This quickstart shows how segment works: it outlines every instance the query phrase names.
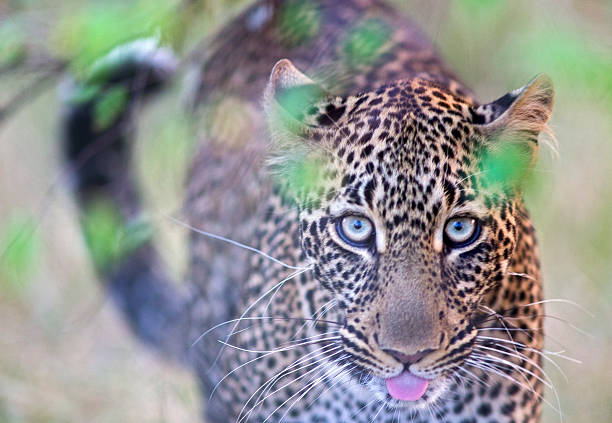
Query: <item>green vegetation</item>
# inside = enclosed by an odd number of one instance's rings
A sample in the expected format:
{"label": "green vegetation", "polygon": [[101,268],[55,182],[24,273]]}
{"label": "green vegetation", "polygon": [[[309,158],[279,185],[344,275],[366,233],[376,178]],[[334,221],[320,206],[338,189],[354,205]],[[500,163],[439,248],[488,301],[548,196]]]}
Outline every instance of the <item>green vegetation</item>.
{"label": "green vegetation", "polygon": [[501,144],[490,150],[485,151],[479,164],[482,174],[481,179],[486,186],[492,186],[499,185],[510,188],[522,183],[524,181],[532,159],[531,155],[530,146],[526,146],[521,142],[514,142],[502,139],[496,141]]}
{"label": "green vegetation", "polygon": [[52,35],[55,48],[62,56],[71,57],[71,67],[74,74],[84,76],[94,61],[110,51],[113,47],[138,38],[160,35],[167,42],[171,41],[176,34],[176,29],[180,27],[176,20],[178,13],[177,8],[179,1],[138,0],[129,2],[112,1],[106,2],[86,2],[76,7],[68,13],[64,13]]}
{"label": "green vegetation", "polygon": [[102,130],[111,126],[127,105],[128,99],[128,93],[126,88],[119,86],[120,87],[115,87],[104,94],[97,102],[95,106],[94,119],[94,125],[97,130]]}
{"label": "green vegetation", "polygon": [[31,280],[30,279],[37,270],[40,247],[39,235],[36,231],[36,223],[24,214],[20,214],[12,217],[0,227],[0,293],[5,290],[12,292],[16,292],[28,286]]}
{"label": "green vegetation", "polygon": [[10,20],[5,20],[0,26],[0,69],[4,68],[8,68],[16,65],[24,59],[26,55],[26,51],[25,36],[17,22]]}
{"label": "green vegetation", "polygon": [[89,209],[85,212],[83,224],[85,239],[93,261],[97,269],[102,272],[112,270],[112,266],[122,257],[152,238],[153,233],[151,227],[145,220],[133,222],[124,227],[117,210],[107,201],[101,200],[92,204]]}
{"label": "green vegetation", "polygon": [[307,0],[292,0],[287,2],[280,12],[279,25],[279,30],[286,41],[291,44],[300,44],[305,42],[317,34],[321,24],[321,18],[320,13],[314,2]]}
{"label": "green vegetation", "polygon": [[388,42],[391,32],[386,23],[379,19],[368,19],[356,24],[349,33],[343,47],[343,58],[349,66],[356,66],[371,63],[377,60],[384,51],[384,45]]}

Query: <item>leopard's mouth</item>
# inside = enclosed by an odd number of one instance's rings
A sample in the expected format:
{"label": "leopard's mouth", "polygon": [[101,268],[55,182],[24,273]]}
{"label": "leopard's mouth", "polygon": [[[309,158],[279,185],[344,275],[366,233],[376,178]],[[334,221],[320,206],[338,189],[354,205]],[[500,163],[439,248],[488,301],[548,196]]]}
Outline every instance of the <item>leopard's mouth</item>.
{"label": "leopard's mouth", "polygon": [[365,369],[351,372],[354,378],[380,401],[385,403],[387,408],[394,409],[406,409],[419,410],[428,407],[435,402],[447,391],[451,385],[451,378],[443,374],[434,378],[428,379],[416,375],[406,368],[394,377],[383,377],[377,376],[370,371]]}
{"label": "leopard's mouth", "polygon": [[392,383],[390,388],[389,378],[386,379],[374,376],[369,380],[366,386],[369,390],[381,400],[385,402],[388,408],[405,409],[412,409],[416,410],[424,408],[437,401],[448,388],[450,384],[445,376],[440,376],[434,379],[421,379],[426,381],[411,380],[418,377],[411,374],[405,375],[406,371],[396,377],[405,379],[402,381],[395,381],[408,385],[398,390]]}
{"label": "leopard's mouth", "polygon": [[417,401],[423,396],[427,389],[429,384],[429,379],[418,376],[408,369],[404,369],[396,376],[385,378],[385,385],[390,396],[395,399],[405,401]]}

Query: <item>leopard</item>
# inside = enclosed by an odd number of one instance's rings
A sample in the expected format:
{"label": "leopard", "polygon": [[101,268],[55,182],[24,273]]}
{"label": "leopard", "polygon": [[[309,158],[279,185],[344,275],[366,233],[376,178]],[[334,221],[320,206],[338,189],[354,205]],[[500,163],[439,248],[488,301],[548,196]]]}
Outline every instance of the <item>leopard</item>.
{"label": "leopard", "polygon": [[[148,215],[131,158],[136,116],[140,106],[175,78],[178,64],[171,51],[149,39],[127,43],[96,62],[89,78],[71,80],[73,93],[95,84],[97,96],[67,103],[64,121],[64,156],[71,169],[73,189],[83,215],[100,200],[112,204],[122,222],[118,243],[138,232],[138,239],[96,270],[133,333],[156,352],[187,367],[199,382],[205,422],[301,422],[538,423],[541,419],[547,380],[544,370],[543,293],[537,240],[522,196],[553,112],[554,91],[551,78],[540,74],[522,87],[484,104],[461,82],[412,20],[380,0],[263,0],[246,7],[207,43],[189,84],[188,112],[198,121],[192,163],[186,177],[184,207],[170,220],[188,229],[190,263],[182,284],[174,282],[152,235],[142,236]],[[127,102],[106,128],[95,124],[94,113],[103,95],[119,87],[127,93]]]}

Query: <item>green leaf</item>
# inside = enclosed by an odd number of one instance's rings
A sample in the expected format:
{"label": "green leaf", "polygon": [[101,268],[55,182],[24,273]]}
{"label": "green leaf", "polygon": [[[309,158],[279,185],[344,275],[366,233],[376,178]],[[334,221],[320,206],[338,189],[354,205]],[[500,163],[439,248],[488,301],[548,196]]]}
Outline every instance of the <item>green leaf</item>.
{"label": "green leaf", "polygon": [[0,67],[9,67],[17,65],[26,58],[27,53],[25,37],[23,32],[16,22],[15,22],[8,19],[0,24]]}
{"label": "green leaf", "polygon": [[315,157],[308,157],[303,160],[296,163],[289,170],[287,177],[291,186],[292,186],[297,190],[305,192],[311,192],[321,185],[323,178],[322,165]]}
{"label": "green leaf", "polygon": [[284,89],[277,94],[276,98],[283,111],[287,112],[290,116],[299,121],[302,121],[304,117],[304,112],[321,100],[325,94],[320,87],[314,84],[309,85],[303,85]]}
{"label": "green leaf", "polygon": [[120,254],[119,244],[119,240],[121,236],[121,225],[119,213],[109,202],[100,200],[88,206],[84,213],[83,220],[83,228],[86,242],[96,268],[101,271],[105,271],[116,261]]}
{"label": "green leaf", "polygon": [[282,39],[288,43],[293,45],[302,43],[312,38],[318,33],[321,23],[321,17],[320,12],[316,5],[311,1],[293,0],[285,3],[279,13],[278,26]]}
{"label": "green leaf", "polygon": [[70,104],[75,105],[86,103],[92,100],[97,97],[100,91],[100,87],[97,85],[78,85],[75,89],[70,95],[71,95],[68,101]]}
{"label": "green leaf", "polygon": [[385,22],[379,19],[369,19],[360,22],[351,29],[348,34],[343,46],[343,58],[350,66],[354,66],[374,63],[384,52],[384,48],[391,35],[391,30]]}
{"label": "green leaf", "polygon": [[152,239],[154,234],[154,229],[147,218],[141,216],[141,218],[128,223],[123,230],[123,237],[120,245],[121,253],[124,254],[134,251]]}
{"label": "green leaf", "polygon": [[463,9],[469,14],[473,16],[478,13],[482,17],[492,18],[497,15],[505,9],[507,5],[507,0],[461,0],[457,2],[456,1],[456,5]]}
{"label": "green leaf", "polygon": [[481,175],[481,181],[485,187],[494,186],[512,187],[524,181],[531,162],[531,153],[523,143],[519,142],[513,142],[509,140],[497,140],[495,148],[486,151],[483,155],[480,161]]}
{"label": "green leaf", "polygon": [[179,1],[139,0],[131,2],[112,1],[87,3],[79,9],[67,11],[56,25],[53,39],[57,49],[62,56],[74,58],[71,63],[72,72],[79,78],[84,78],[91,66],[98,58],[102,57],[115,47],[138,38],[158,36],[165,40],[171,40],[180,26],[175,21],[179,15],[176,10]]}
{"label": "green leaf", "polygon": [[519,38],[511,48],[524,52],[522,62],[530,69],[538,69],[549,74],[556,81],[558,88],[571,87],[572,93],[576,92],[578,87],[585,88],[584,93],[596,93],[596,98],[606,98],[612,106],[612,58],[597,41],[573,32],[559,30],[551,31],[539,30],[524,38]]}
{"label": "green leaf", "polygon": [[40,247],[39,249],[40,241],[36,231],[36,227],[32,220],[23,216],[20,216],[9,219],[0,232],[0,279],[6,287],[14,291],[24,287],[36,268]]}
{"label": "green leaf", "polygon": [[108,200],[100,198],[89,205],[85,210],[82,224],[86,242],[96,269],[101,272],[107,272],[124,256],[141,246],[152,238],[153,232],[152,226],[144,218],[124,224],[117,208]]}
{"label": "green leaf", "polygon": [[129,99],[127,89],[121,86],[117,86],[109,90],[96,102],[94,110],[94,128],[99,131],[106,129],[112,125],[121,114],[127,106]]}

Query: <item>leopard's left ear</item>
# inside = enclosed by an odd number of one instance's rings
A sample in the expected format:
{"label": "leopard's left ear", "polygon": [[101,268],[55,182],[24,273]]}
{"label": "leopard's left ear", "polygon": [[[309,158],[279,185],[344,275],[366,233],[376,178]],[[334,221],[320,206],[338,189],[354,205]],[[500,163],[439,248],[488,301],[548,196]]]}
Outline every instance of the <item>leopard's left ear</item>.
{"label": "leopard's left ear", "polygon": [[554,93],[553,84],[550,78],[544,74],[540,74],[523,87],[512,91],[492,102],[478,107],[473,114],[473,121],[479,129],[487,138],[520,143],[524,144],[532,154],[533,162],[537,153],[538,139],[539,133],[548,132],[547,122],[551,115],[554,99]]}

